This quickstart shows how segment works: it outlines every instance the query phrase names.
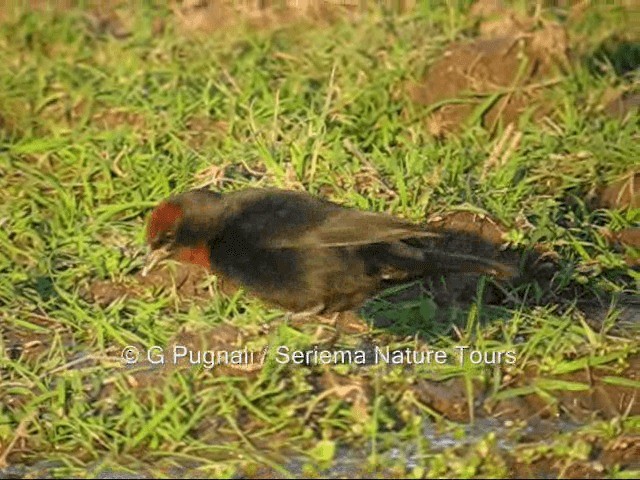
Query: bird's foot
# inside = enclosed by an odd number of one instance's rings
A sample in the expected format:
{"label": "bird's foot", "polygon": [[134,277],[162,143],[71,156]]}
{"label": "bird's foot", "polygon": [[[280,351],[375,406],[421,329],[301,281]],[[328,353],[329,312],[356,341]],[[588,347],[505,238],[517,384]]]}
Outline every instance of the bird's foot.
{"label": "bird's foot", "polygon": [[324,317],[328,320],[326,324],[334,328],[337,328],[339,317],[340,319],[340,312],[335,313],[329,317]]}
{"label": "bird's foot", "polygon": [[298,312],[287,312],[285,315],[285,323],[288,324],[293,322],[297,322],[308,319],[308,318],[319,314],[325,308],[324,304],[320,304],[310,309],[304,311]]}

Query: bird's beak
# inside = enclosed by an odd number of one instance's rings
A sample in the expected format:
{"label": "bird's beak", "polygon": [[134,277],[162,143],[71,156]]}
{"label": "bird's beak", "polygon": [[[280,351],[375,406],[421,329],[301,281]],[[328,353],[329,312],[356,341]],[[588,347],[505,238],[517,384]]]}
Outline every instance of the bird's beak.
{"label": "bird's beak", "polygon": [[173,253],[172,246],[168,245],[160,248],[154,249],[149,252],[146,257],[145,261],[145,265],[141,273],[142,277],[146,277],[151,270],[161,261],[165,259],[170,257]]}

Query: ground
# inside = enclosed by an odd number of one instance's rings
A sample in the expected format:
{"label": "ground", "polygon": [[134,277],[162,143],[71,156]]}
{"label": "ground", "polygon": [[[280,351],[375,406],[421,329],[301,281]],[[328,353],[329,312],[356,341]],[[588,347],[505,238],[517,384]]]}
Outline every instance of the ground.
{"label": "ground", "polygon": [[[363,12],[352,2],[298,3],[299,9],[243,2],[240,11],[221,1],[98,5],[16,1],[0,18],[0,477],[65,476],[236,476],[519,477],[540,476],[636,478],[640,475],[640,128],[640,45],[631,5],[597,6],[588,3],[468,2],[390,2]],[[202,186],[228,191],[256,185],[298,189],[359,209],[380,211],[478,236],[495,245],[499,256],[522,263],[523,277],[511,285],[461,274],[393,289],[333,323],[325,319],[295,320],[196,268],[167,262],[144,276],[144,225],[151,208],[170,194]],[[197,351],[248,350],[256,361],[239,365],[158,365],[146,353],[156,346],[168,353],[178,345]],[[364,364],[278,363],[279,346],[304,352],[365,351]],[[373,363],[374,352],[387,349],[443,352],[444,364]],[[453,241],[450,249],[474,251],[474,244]],[[136,364],[122,361],[125,354],[141,354]]]}

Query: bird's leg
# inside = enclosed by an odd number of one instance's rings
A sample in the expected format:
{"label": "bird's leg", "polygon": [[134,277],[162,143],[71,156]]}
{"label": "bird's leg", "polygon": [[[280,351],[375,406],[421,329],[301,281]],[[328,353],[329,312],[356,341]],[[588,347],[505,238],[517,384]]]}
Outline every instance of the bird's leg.
{"label": "bird's leg", "polygon": [[325,306],[324,304],[319,304],[307,310],[293,313],[289,312],[285,315],[285,322],[288,323],[292,321],[297,321],[306,319],[310,317],[318,314],[324,310]]}
{"label": "bird's leg", "polygon": [[334,328],[338,327],[337,326],[338,320],[340,316],[340,312],[337,312],[330,316],[329,318],[328,325],[329,325]]}

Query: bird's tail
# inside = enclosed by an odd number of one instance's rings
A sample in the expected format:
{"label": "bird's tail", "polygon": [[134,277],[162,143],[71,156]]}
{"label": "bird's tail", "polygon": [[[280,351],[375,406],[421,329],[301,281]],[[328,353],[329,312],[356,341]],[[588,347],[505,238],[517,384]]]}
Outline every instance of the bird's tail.
{"label": "bird's tail", "polygon": [[423,252],[423,266],[425,274],[452,273],[487,274],[503,280],[507,280],[515,278],[518,274],[518,268],[514,265],[504,262],[481,257],[476,255],[442,251],[443,250],[428,250]]}
{"label": "bird's tail", "polygon": [[400,272],[405,276],[426,276],[453,273],[486,274],[506,280],[515,278],[519,272],[515,262],[510,263],[494,259],[498,254],[496,249],[491,250],[483,249],[481,254],[467,253],[462,251],[454,245],[436,245],[432,243],[427,245],[423,242],[411,245],[405,242],[396,242],[389,245],[382,251],[378,252],[378,257],[383,263]]}

